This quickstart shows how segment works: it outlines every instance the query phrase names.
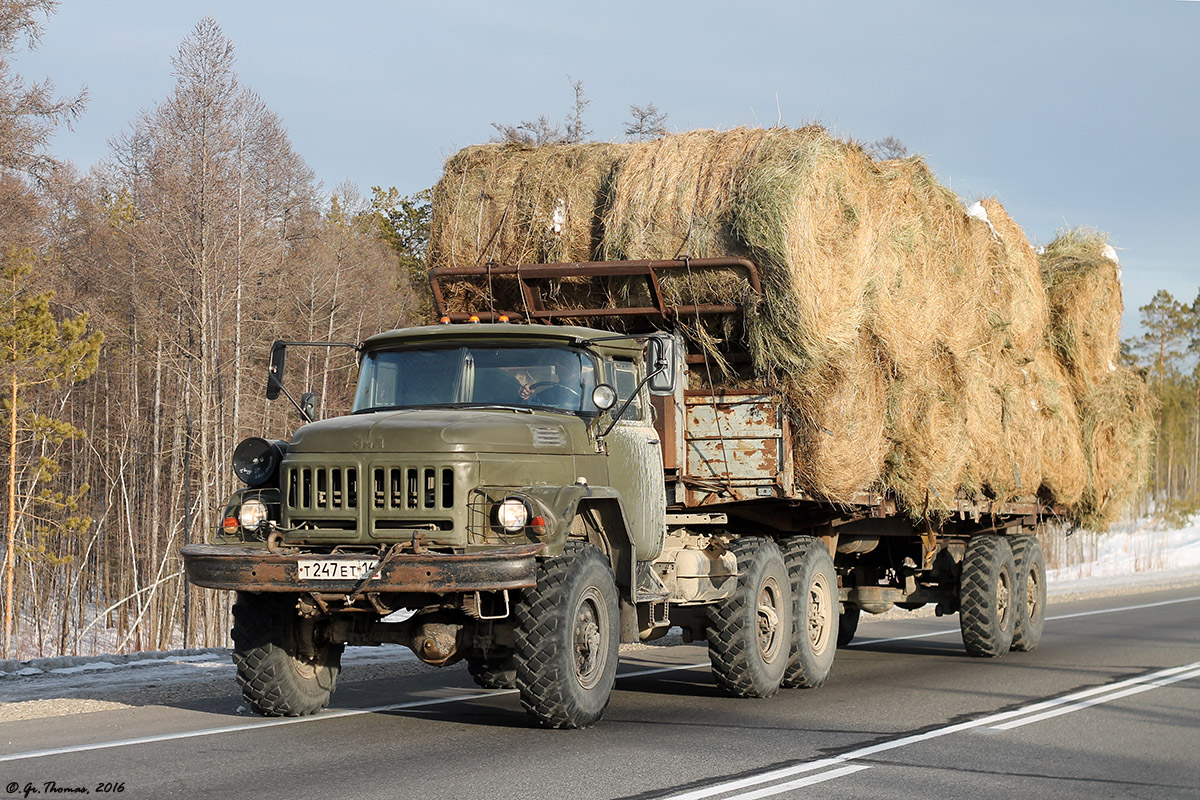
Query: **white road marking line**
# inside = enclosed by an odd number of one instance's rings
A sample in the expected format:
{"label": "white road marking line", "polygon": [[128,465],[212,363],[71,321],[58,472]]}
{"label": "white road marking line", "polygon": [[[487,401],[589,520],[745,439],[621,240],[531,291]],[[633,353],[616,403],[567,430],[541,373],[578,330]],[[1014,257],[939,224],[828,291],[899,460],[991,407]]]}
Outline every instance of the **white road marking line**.
{"label": "white road marking line", "polygon": [[709,668],[712,662],[707,661],[669,667],[650,668],[626,673],[617,673],[617,679],[636,677],[657,674],[674,671],[685,671],[700,668]]}
{"label": "white road marking line", "polygon": [[[1190,597],[1144,604],[1050,616],[1046,617],[1046,622],[1075,618],[1099,615],[1166,606],[1200,600],[1200,596]],[[960,628],[952,628],[938,631],[884,638],[855,640],[848,644],[848,648],[866,645],[935,637],[960,633]]]}
{"label": "white road marking line", "polygon": [[943,737],[955,733],[983,727],[993,727],[999,723],[1069,704],[1087,697],[1114,692],[1128,687],[1145,685],[1147,689],[1185,679],[1200,671],[1200,661],[1175,667],[1074,693],[1060,698],[1036,702],[1018,709],[994,714],[928,731],[878,743],[837,756],[777,769],[666,797],[665,800],[701,800],[746,788],[844,764],[877,754]]}
{"label": "white road marking line", "polygon": [[1138,610],[1172,605],[1200,600],[1200,596],[1195,596],[1184,598],[1108,609],[1104,609],[1051,616],[1047,620],[1056,620],[1082,617],[1133,610]]}
{"label": "white road marking line", "polygon": [[756,800],[760,798],[769,797],[787,791],[824,782],[868,769],[870,765],[850,765],[774,786],[768,787],[750,792],[729,797],[725,800]]}
{"label": "white road marking line", "polygon": [[1154,689],[1166,686],[1181,681],[1200,677],[1200,669],[1194,669],[1190,671],[1132,686],[1128,688],[1029,716],[994,726],[993,730],[1008,730],[1088,708]]}

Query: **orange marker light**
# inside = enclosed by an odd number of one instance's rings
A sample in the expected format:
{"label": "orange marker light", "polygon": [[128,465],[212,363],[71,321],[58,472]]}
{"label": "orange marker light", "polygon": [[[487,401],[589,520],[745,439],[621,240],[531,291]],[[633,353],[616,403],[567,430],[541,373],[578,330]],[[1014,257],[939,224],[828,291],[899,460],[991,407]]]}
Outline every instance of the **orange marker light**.
{"label": "orange marker light", "polygon": [[547,531],[547,527],[545,519],[541,516],[535,516],[530,520],[529,525],[530,528],[534,534],[540,537],[546,535]]}
{"label": "orange marker light", "polygon": [[509,321],[509,317],[506,315],[500,315],[499,318],[499,322],[504,323],[510,322]]}
{"label": "orange marker light", "polygon": [[239,522],[236,517],[228,516],[222,522],[222,526],[223,532],[227,535],[233,535],[237,533],[239,528]]}
{"label": "orange marker light", "polygon": [[449,316],[442,316],[439,321],[440,324],[448,324],[452,321],[451,320]]}
{"label": "orange marker light", "polygon": [[476,315],[471,315],[469,318],[469,322],[474,323],[478,323],[480,322],[480,318]]}

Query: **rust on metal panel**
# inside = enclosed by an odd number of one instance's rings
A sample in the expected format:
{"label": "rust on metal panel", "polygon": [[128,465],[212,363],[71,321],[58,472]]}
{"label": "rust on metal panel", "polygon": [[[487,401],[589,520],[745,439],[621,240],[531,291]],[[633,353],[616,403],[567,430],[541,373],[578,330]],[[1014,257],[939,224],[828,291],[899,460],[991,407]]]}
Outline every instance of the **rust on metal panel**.
{"label": "rust on metal panel", "polygon": [[779,441],[775,439],[725,438],[721,439],[689,440],[688,461],[688,477],[718,479],[759,481],[773,484],[779,468]]}
{"label": "rust on metal panel", "polygon": [[539,543],[463,554],[441,554],[426,552],[419,555],[403,555],[390,558],[379,567],[379,576],[360,587],[361,580],[300,579],[298,563],[316,559],[335,563],[361,561],[364,554],[271,553],[262,548],[221,545],[187,545],[182,550],[187,578],[196,585],[229,590],[345,593],[359,589],[372,592],[464,592],[527,588],[536,585],[536,556],[545,545]]}
{"label": "rust on metal panel", "polygon": [[688,489],[688,504],[695,505],[786,495],[791,487],[791,474],[786,424],[779,399],[773,395],[750,391],[726,391],[718,393],[689,391],[685,393],[685,437],[687,448],[684,482]]}
{"label": "rust on metal panel", "polygon": [[676,402],[674,396],[656,396],[651,396],[651,402],[654,408],[654,425],[662,444],[663,466],[665,470],[674,470],[680,466],[677,448],[677,440],[678,432],[675,413]]}

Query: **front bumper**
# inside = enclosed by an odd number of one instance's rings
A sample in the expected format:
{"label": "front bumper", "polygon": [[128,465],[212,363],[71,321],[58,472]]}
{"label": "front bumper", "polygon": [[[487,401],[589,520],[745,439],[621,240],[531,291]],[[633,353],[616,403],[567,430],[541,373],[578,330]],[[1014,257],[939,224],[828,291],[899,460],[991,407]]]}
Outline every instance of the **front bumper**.
{"label": "front bumper", "polygon": [[227,545],[186,545],[181,550],[188,581],[202,587],[237,591],[338,593],[359,590],[363,592],[450,593],[529,588],[536,585],[536,556],[545,546],[538,543],[460,554],[404,554],[386,559],[378,575],[360,588],[358,580],[330,580],[300,579],[297,564],[302,559],[341,560],[352,561],[361,560],[362,554],[272,553],[262,548]]}

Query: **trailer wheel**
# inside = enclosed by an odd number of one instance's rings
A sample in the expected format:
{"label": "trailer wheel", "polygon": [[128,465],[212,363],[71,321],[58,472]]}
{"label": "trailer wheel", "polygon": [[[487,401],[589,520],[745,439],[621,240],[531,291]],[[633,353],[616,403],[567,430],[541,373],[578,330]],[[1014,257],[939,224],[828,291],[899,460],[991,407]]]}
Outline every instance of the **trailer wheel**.
{"label": "trailer wheel", "polygon": [[736,556],[738,567],[737,585],[732,595],[709,608],[708,617],[709,652],[713,673],[719,688],[736,697],[768,697],[777,692],[783,681],[794,637],[792,591],[783,555],[773,540],[757,537],[741,537],[732,542],[730,549]]}
{"label": "trailer wheel", "polygon": [[1045,564],[1040,542],[1035,535],[1020,535],[1012,538],[1011,543],[1017,579],[1016,583],[1017,615],[1011,649],[1018,651],[1032,651],[1038,646],[1043,632],[1045,620],[1046,589]]}
{"label": "trailer wheel", "polygon": [[506,657],[489,659],[475,658],[467,658],[468,671],[477,685],[486,689],[511,689],[516,687],[516,669],[514,657],[510,655]]}
{"label": "trailer wheel", "polygon": [[524,590],[515,605],[515,677],[523,708],[542,726],[550,728],[586,728],[598,722],[607,706],[614,685],[619,653],[619,623],[618,600],[612,569],[602,552],[594,546],[578,542],[568,542],[562,555],[544,560],[539,566],[536,587]]}
{"label": "trailer wheel", "polygon": [[848,646],[855,636],[861,615],[861,609],[857,606],[851,606],[847,605],[840,615],[837,640],[837,647],[844,648]]}
{"label": "trailer wheel", "polygon": [[972,537],[967,546],[960,579],[960,623],[962,638],[968,654],[979,657],[1000,657],[1010,649],[1018,614],[1016,570],[1010,545],[1004,537],[992,534]]}
{"label": "trailer wheel", "polygon": [[794,631],[790,654],[782,685],[788,688],[817,688],[826,681],[833,663],[839,631],[837,579],[832,558],[825,543],[818,538],[802,536],[786,540],[783,548],[784,560],[791,581]]}
{"label": "trailer wheel", "polygon": [[301,642],[304,627],[293,609],[294,596],[239,592],[233,608],[233,659],[243,696],[255,711],[266,716],[302,716],[314,714],[326,707],[336,686],[343,646],[329,643]]}

